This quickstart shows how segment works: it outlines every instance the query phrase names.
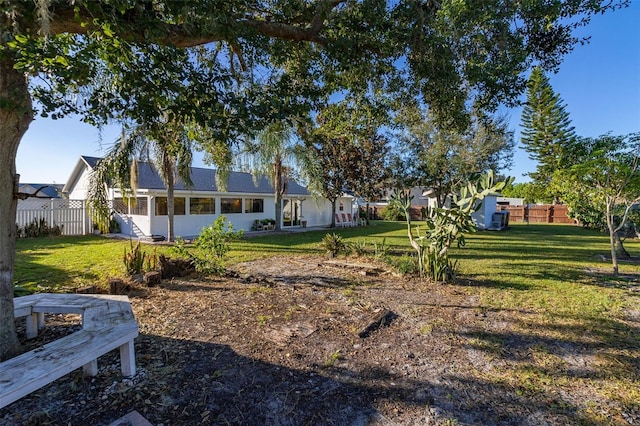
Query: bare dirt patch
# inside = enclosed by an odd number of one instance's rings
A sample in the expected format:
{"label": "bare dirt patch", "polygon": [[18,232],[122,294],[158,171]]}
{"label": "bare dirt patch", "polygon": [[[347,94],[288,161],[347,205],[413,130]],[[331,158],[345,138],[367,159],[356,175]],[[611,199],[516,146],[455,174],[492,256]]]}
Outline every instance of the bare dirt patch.
{"label": "bare dirt patch", "polygon": [[[141,329],[136,343],[138,374],[129,380],[121,378],[115,352],[99,359],[99,376],[84,379],[79,370],[0,411],[0,425],[103,425],[135,410],[156,425],[229,424],[256,425],[380,425],[477,424],[519,425],[562,424],[632,424],[640,421],[640,405],[612,393],[601,381],[610,380],[612,388],[628,374],[638,376],[637,349],[625,334],[615,345],[605,345],[596,330],[588,331],[571,322],[550,324],[534,312],[486,309],[475,285],[435,285],[399,277],[380,264],[366,260],[329,260],[318,257],[275,257],[239,264],[225,278],[172,280],[153,288],[135,289],[129,296]],[[50,322],[38,339],[59,336],[61,324]],[[574,339],[564,337],[575,327]],[[566,332],[554,338],[561,326]]]}

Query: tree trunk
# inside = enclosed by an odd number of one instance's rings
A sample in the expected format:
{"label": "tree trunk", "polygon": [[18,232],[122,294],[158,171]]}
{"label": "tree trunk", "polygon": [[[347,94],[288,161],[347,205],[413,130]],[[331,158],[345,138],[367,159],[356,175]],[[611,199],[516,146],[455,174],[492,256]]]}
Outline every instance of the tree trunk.
{"label": "tree trunk", "polygon": [[616,254],[618,259],[630,259],[630,255],[626,250],[624,247],[623,242],[619,234],[619,232],[614,232],[614,237]]}
{"label": "tree trunk", "polygon": [[336,210],[335,212],[336,204],[336,199],[332,199],[331,201],[332,207],[331,224],[331,228],[335,228],[336,226]]}
{"label": "tree trunk", "polygon": [[15,328],[13,304],[17,198],[19,175],[17,175],[15,161],[19,144],[33,118],[32,106],[25,75],[14,69],[14,58],[11,52],[4,45],[5,50],[0,52],[0,213],[0,360],[7,359],[16,353],[19,348],[19,344]]}
{"label": "tree trunk", "polygon": [[275,201],[275,213],[276,217],[275,230],[281,230],[283,217],[282,216],[282,200],[284,191],[283,188],[283,178],[282,174],[283,170],[282,161],[279,155],[276,155],[273,166],[274,168],[274,179]]}
{"label": "tree trunk", "polygon": [[606,209],[606,216],[607,224],[609,232],[610,244],[611,258],[613,271],[613,275],[616,276],[618,275],[619,271],[615,239],[616,237],[614,218],[612,212],[612,206],[607,202]]}
{"label": "tree trunk", "polygon": [[175,204],[174,190],[175,184],[175,177],[174,173],[175,169],[173,162],[169,157],[169,153],[163,152],[162,155],[162,165],[164,170],[163,172],[166,180],[167,194],[167,205],[168,227],[168,233],[167,240],[171,242],[175,240],[174,226]]}
{"label": "tree trunk", "polygon": [[[368,213],[365,216],[366,221],[366,225],[369,225],[370,223],[370,219],[369,214],[370,204],[368,200],[366,203],[366,210],[364,210]],[[359,212],[358,213],[359,215]]]}
{"label": "tree trunk", "polygon": [[275,230],[281,230],[282,226],[282,195],[280,191],[276,191],[275,196]]}

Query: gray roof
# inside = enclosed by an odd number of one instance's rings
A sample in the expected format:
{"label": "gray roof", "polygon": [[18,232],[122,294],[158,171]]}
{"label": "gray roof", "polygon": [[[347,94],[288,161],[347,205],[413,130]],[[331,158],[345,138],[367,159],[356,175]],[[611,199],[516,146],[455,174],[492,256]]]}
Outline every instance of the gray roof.
{"label": "gray roof", "polygon": [[[274,190],[268,179],[263,176],[258,179],[257,186],[254,182],[253,176],[249,173],[239,172],[231,172],[228,179],[226,192],[235,193],[244,193],[273,194]],[[216,170],[204,168],[191,167],[191,178],[193,185],[188,188],[179,178],[175,185],[175,190],[186,190],[199,191],[222,192],[218,187],[216,183]],[[147,189],[164,190],[166,188],[156,169],[150,163],[144,162],[138,162],[138,187],[141,189]],[[293,181],[289,181],[287,190],[287,194],[294,195],[309,195],[307,189]],[[84,162],[91,168],[95,167],[100,158],[82,156]]]}
{"label": "gray roof", "polygon": [[37,194],[37,198],[60,198],[60,192],[64,186],[60,184],[53,184],[31,183],[19,183],[19,192],[30,194]]}

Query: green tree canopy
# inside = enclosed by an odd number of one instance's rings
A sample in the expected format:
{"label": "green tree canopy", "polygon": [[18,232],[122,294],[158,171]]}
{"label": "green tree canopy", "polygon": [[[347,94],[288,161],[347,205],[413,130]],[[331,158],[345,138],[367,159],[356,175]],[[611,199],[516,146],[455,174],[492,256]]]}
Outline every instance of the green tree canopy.
{"label": "green tree canopy", "polygon": [[406,127],[400,138],[400,147],[404,172],[408,176],[412,186],[418,186],[431,189],[435,195],[439,206],[443,206],[445,199],[453,190],[480,173],[489,170],[501,170],[510,166],[514,147],[513,133],[509,131],[506,117],[488,117],[475,113],[471,113],[472,123],[466,131],[448,130],[441,127],[433,116],[426,112],[416,108],[409,108],[402,120]]}
{"label": "green tree canopy", "polygon": [[556,172],[553,184],[563,193],[571,211],[584,214],[584,211],[596,212],[603,219],[610,238],[613,273],[618,275],[618,254],[624,250],[618,233],[624,227],[632,207],[640,201],[640,133],[623,136],[615,136],[608,134],[595,138],[581,138],[580,143],[581,149],[577,154],[578,160],[576,164]]}
{"label": "green tree canopy", "polygon": [[521,141],[532,160],[537,161],[536,171],[529,174],[538,186],[546,186],[550,181],[554,172],[570,164],[576,137],[566,108],[559,95],[554,92],[546,76],[540,67],[535,67],[530,76],[526,92],[527,98],[522,114],[522,126]]}

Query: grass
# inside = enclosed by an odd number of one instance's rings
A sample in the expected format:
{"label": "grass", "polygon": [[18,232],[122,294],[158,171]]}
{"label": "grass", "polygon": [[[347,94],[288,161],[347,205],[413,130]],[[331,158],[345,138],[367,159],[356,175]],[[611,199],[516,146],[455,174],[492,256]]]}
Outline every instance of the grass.
{"label": "grass", "polygon": [[[57,291],[62,289],[75,288],[91,285],[106,283],[107,278],[125,275],[123,257],[125,250],[130,251],[130,245],[129,241],[107,239],[96,236],[82,236],[80,237],[61,237],[26,239],[21,239],[17,241],[14,279],[16,284],[23,286],[33,291]],[[165,246],[155,246],[143,245],[144,249],[149,255],[167,253],[169,248]]]}
{"label": "grass", "polygon": [[[454,250],[454,257],[460,260],[460,272],[463,277],[483,287],[481,294],[486,304],[497,309],[526,309],[546,312],[556,316],[577,314],[581,316],[596,317],[609,313],[617,313],[624,306],[630,284],[628,276],[640,273],[640,264],[623,263],[620,270],[622,275],[617,280],[607,276],[611,270],[611,264],[601,260],[599,256],[608,254],[609,249],[608,240],[605,235],[571,226],[545,225],[515,225],[509,231],[496,233],[484,232],[471,235],[467,240],[467,247]],[[632,254],[640,252],[640,242],[627,240],[626,247]]]}
{"label": "grass", "polygon": [[[619,303],[616,289],[626,289],[629,283],[623,278],[601,278],[606,281],[594,293],[593,276],[585,273],[586,269],[601,269],[608,272],[609,264],[600,260],[597,255],[608,254],[608,240],[605,235],[571,226],[547,225],[516,225],[506,232],[481,232],[467,236],[467,247],[453,249],[452,258],[460,260],[460,273],[463,278],[472,280],[486,289],[484,297],[498,308],[516,308],[520,306],[561,311],[582,310],[587,302],[594,315]],[[18,239],[15,274],[15,283],[33,289],[52,289],[92,284],[110,277],[124,275],[123,252],[130,249],[128,241],[111,240],[95,236]],[[318,230],[303,233],[275,234],[249,238],[234,243],[227,263],[232,264],[262,257],[284,255],[323,254],[319,244],[327,230]],[[343,228],[334,230],[348,243],[354,243],[372,253],[384,243],[385,253],[412,254],[406,235],[406,225],[401,222],[375,222],[369,227]],[[170,247],[142,245],[148,255],[168,253]],[[620,268],[622,275],[640,273],[640,265],[624,264]],[[626,246],[632,254],[640,252],[640,241],[627,241]],[[580,304],[572,307],[569,301],[582,300]]]}

